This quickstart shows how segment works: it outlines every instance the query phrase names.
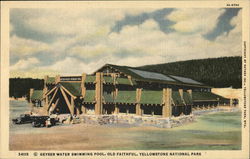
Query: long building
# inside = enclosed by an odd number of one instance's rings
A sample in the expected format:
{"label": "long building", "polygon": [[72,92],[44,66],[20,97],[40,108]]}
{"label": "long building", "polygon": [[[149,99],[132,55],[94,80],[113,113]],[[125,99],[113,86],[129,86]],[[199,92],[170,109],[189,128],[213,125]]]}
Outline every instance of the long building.
{"label": "long building", "polygon": [[159,73],[146,71],[131,67],[106,64],[92,74],[88,75],[84,73],[80,76],[62,76],[50,77],[46,76],[44,80],[44,90],[30,90],[30,102],[37,106],[41,106],[46,110],[47,114],[51,114],[55,113],[76,115],[85,114],[94,114],[98,115],[107,114],[132,114],[140,116],[154,116],[167,117],[185,115],[189,115],[193,110],[200,109],[210,109],[221,105],[230,104],[230,100],[211,92],[211,87],[189,78],[171,75],[166,75]]}

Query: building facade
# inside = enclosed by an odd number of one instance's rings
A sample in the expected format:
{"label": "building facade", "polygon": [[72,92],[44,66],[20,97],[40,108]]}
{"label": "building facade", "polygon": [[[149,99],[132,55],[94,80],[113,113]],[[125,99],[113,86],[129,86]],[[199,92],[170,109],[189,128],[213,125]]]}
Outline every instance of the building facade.
{"label": "building facade", "polygon": [[211,109],[222,104],[229,104],[230,100],[211,92],[211,87],[203,84],[192,79],[184,77],[169,75],[164,75],[160,73],[152,72],[136,69],[131,67],[106,64],[92,74],[88,75],[84,73],[80,76],[62,76],[50,77],[46,76],[44,80],[44,90],[30,90],[30,102],[41,104],[48,114],[58,113],[59,114],[66,114],[70,113],[71,115],[90,114],[100,115],[105,114],[128,114],[142,116],[153,116],[166,117],[185,115],[189,115],[193,110],[200,109]]}

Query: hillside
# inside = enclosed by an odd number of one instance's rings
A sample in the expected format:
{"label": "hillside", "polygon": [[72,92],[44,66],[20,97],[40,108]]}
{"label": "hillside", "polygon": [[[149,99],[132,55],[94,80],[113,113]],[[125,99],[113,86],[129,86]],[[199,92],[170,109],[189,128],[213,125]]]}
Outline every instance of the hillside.
{"label": "hillside", "polygon": [[168,63],[163,64],[149,65],[138,67],[137,68],[143,70],[157,72],[165,74],[174,75],[192,78],[193,79],[201,82],[205,84],[210,86],[220,88],[233,86],[231,87],[236,88],[241,88],[242,80],[242,57],[241,56],[237,56],[233,57],[228,57],[214,58],[184,61]]}

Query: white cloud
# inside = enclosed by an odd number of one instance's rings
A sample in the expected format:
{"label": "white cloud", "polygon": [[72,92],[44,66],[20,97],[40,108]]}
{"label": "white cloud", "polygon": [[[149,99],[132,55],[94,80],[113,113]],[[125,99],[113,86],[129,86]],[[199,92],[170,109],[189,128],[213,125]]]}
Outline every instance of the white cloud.
{"label": "white cloud", "polygon": [[241,47],[242,37],[242,12],[241,9],[238,13],[238,15],[233,18],[230,22],[231,25],[235,28],[228,33],[229,34],[225,33],[217,37],[214,43],[215,47],[216,46],[214,49],[220,50],[220,54],[223,55],[229,54],[231,56],[236,56],[241,55],[242,45]]}
{"label": "white cloud", "polygon": [[[111,26],[117,20],[121,19],[127,14],[138,14],[144,10],[137,11],[135,8],[128,11],[116,9],[108,11],[104,9],[97,10],[88,10],[81,11],[47,10],[36,16],[24,20],[29,27],[41,33],[58,34],[53,42],[48,44],[32,40],[25,39],[14,36],[11,37],[11,56],[17,56],[24,60],[20,60],[14,65],[10,68],[17,76],[18,70],[26,70],[26,72],[20,71],[26,76],[34,74],[41,77],[47,74],[51,75],[54,71],[62,75],[73,75],[80,74],[84,72],[91,73],[103,65],[109,63],[121,65],[138,66],[150,64],[154,64],[184,60],[224,56],[241,55],[241,13],[232,19],[230,23],[236,27],[228,34],[224,34],[217,37],[214,41],[209,41],[202,36],[213,29],[217,23],[217,19],[225,10],[213,9],[183,9],[172,12],[167,18],[177,22],[172,27],[178,32],[173,32],[166,34],[159,30],[159,25],[152,19],[146,20],[142,25],[126,25],[119,33],[115,32],[109,33]],[[38,53],[44,51],[51,53],[55,57],[50,59],[52,62],[46,66],[39,66],[42,62],[34,60]]]}
{"label": "white cloud", "polygon": [[159,28],[158,24],[153,20],[149,20],[147,21],[146,21],[142,24],[138,26],[127,26],[123,28],[120,32],[121,33],[114,33],[110,34],[109,38],[109,42],[113,44],[113,46],[114,46],[120,49],[124,49],[128,50],[137,54],[140,53],[153,55],[151,54],[161,54],[163,50],[161,49],[164,48],[164,43],[167,35],[160,31]]}
{"label": "white cloud", "polygon": [[[190,34],[180,34],[176,32],[165,34],[159,30],[158,25],[153,20],[149,20],[138,26],[127,26],[122,29],[119,33],[111,33],[110,38],[114,45],[117,42],[119,47],[123,47],[128,49],[132,52],[139,53],[143,52],[143,56],[151,57],[152,60],[148,59],[150,61],[144,60],[140,60],[143,58],[138,56],[137,60],[141,62],[141,65],[153,63],[169,62],[181,60],[197,59],[202,58],[207,58],[225,56],[230,56],[241,55],[240,49],[241,45],[241,30],[239,30],[241,23],[240,16],[238,16],[233,19],[231,23],[237,24],[234,30],[233,30],[227,35],[222,35],[217,38],[216,41],[210,41],[203,37],[204,33],[209,31],[214,27],[205,28],[199,32],[194,33]],[[211,20],[211,17],[217,17],[210,22],[216,25],[216,18],[224,12],[220,10],[219,11],[215,10],[216,14],[207,18]],[[187,13],[188,17],[182,19],[188,20],[189,17],[192,22],[194,14]],[[138,64],[132,61],[131,65],[132,67]],[[197,26],[193,25],[195,28],[202,27],[201,25]],[[237,34],[233,33],[238,29]],[[205,12],[198,9],[201,13]],[[205,16],[205,13],[201,15]],[[207,12],[210,14],[212,12]],[[135,59],[137,58],[133,57]]]}
{"label": "white cloud", "polygon": [[27,59],[22,59],[20,60],[15,64],[10,67],[11,70],[23,70],[34,67],[36,65],[40,63],[40,61],[38,59],[34,58],[29,58]]}
{"label": "white cloud", "polygon": [[233,17],[231,21],[230,22],[231,25],[235,27],[230,33],[235,34],[241,34],[242,30],[242,10],[240,10],[237,15],[238,16]]}
{"label": "white cloud", "polygon": [[226,10],[218,9],[193,9],[187,8],[185,9],[180,9],[173,11],[169,16],[168,14],[166,18],[168,19],[175,22],[175,24],[171,27],[174,29],[178,32],[185,33],[196,33],[198,32],[203,34],[207,33],[212,30],[213,30],[216,25],[218,21],[218,17]]}
{"label": "white cloud", "polygon": [[[152,20],[149,20],[138,26],[127,26],[123,28],[120,33],[112,33],[109,38],[111,42],[109,43],[118,44],[118,47],[123,48],[135,53],[140,53],[144,56],[148,56],[154,59],[156,57],[162,57],[162,58],[172,56],[180,56],[182,58],[184,54],[192,53],[196,53],[201,52],[201,48],[199,47],[200,43],[204,41],[203,37],[198,34],[192,35],[182,36],[176,33],[172,33],[166,34],[160,31],[156,22]],[[164,62],[173,61],[170,59],[159,60],[161,58],[156,58],[158,60],[154,61],[150,60],[150,62],[146,61],[142,61],[142,65],[145,63],[150,63]],[[190,39],[194,39],[191,42]],[[140,58],[142,57],[137,57]]]}
{"label": "white cloud", "polygon": [[164,62],[162,58],[163,57],[157,56],[159,57],[154,57],[154,59],[152,62],[152,57],[149,56],[137,58],[130,57],[124,58],[119,58],[112,56],[106,56],[106,57],[98,59],[98,60],[87,63],[84,62],[76,58],[72,57],[67,57],[63,60],[59,61],[52,65],[44,67],[40,67],[37,69],[42,70],[49,70],[57,72],[62,75],[79,75],[83,73],[88,73],[88,74],[92,73],[98,69],[99,68],[108,63],[113,64],[123,65],[132,66],[141,66],[140,60],[141,61],[143,61],[143,64],[156,64],[160,62]]}
{"label": "white cloud", "polygon": [[59,35],[75,35],[79,33],[80,34],[84,34],[84,35],[95,31],[97,29],[97,25],[94,20],[90,19],[83,19],[74,17],[70,17],[66,15],[62,16],[63,15],[59,14],[56,16],[42,16],[37,18],[33,18],[26,21],[26,24],[31,28],[39,32],[44,33]]}
{"label": "white cloud", "polygon": [[134,15],[146,11],[144,10],[151,11],[144,8],[138,9],[118,8],[120,9],[109,9],[105,8],[91,9],[83,8],[85,9],[73,9],[41,9],[37,10],[33,9],[20,10],[16,13],[22,21],[23,25],[28,29],[38,32],[40,34],[49,34],[54,36],[54,40],[49,44],[28,39],[21,38],[15,35],[11,37],[11,54],[18,57],[26,56],[38,53],[44,51],[49,52],[55,57],[68,55],[69,52],[75,55],[82,55],[82,51],[86,52],[83,57],[92,57],[102,50],[112,52],[113,49],[105,42],[110,31],[110,28],[114,25],[117,20],[120,20],[125,17],[126,14],[132,14]]}
{"label": "white cloud", "polygon": [[99,9],[90,8],[92,9],[87,8],[81,9],[72,8],[72,9],[66,8],[68,9],[43,9],[39,11],[29,10],[24,11],[26,12],[20,12],[27,18],[22,20],[24,24],[31,29],[41,33],[44,33],[56,35],[66,35],[89,36],[95,34],[99,35],[106,34],[110,31],[109,28],[114,25],[116,21],[120,20],[126,16],[127,14],[131,15],[135,15],[145,11],[149,12],[154,9],[144,9],[146,8],[137,9],[121,8],[117,9],[97,8]]}
{"label": "white cloud", "polygon": [[10,52],[11,56],[26,57],[24,56],[35,54],[44,51],[48,51],[50,46],[48,44],[41,42],[28,39],[21,38],[15,35],[10,38]]}
{"label": "white cloud", "polygon": [[165,59],[161,56],[157,55],[152,58],[152,56],[136,57],[138,58],[133,57],[119,58],[115,58],[111,60],[110,61],[109,63],[120,65],[131,66],[139,66],[151,64],[155,64],[164,63],[165,61]]}
{"label": "white cloud", "polygon": [[76,58],[72,57],[66,57],[66,58],[62,60],[57,62],[52,65],[44,67],[41,67],[41,69],[48,70],[53,70],[60,73],[62,75],[74,75],[84,73],[82,72],[88,73],[92,73],[96,68],[100,67],[105,64],[105,61],[99,60],[100,61],[91,62],[87,64],[80,60]]}
{"label": "white cloud", "polygon": [[100,57],[102,56],[106,56],[107,54],[111,54],[113,53],[115,49],[103,44],[99,44],[95,45],[90,45],[80,46],[76,46],[72,48],[68,51],[70,55],[78,57],[81,57],[86,59],[95,57],[100,56]]}

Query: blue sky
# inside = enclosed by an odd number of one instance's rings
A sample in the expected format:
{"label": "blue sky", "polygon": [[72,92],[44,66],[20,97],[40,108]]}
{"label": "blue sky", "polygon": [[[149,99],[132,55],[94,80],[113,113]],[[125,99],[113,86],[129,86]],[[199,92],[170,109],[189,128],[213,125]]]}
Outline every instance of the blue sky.
{"label": "blue sky", "polygon": [[236,56],[241,55],[241,9],[207,8],[139,8],[99,9],[17,9],[10,9],[10,71],[11,77],[34,77],[43,78],[44,75],[54,75],[58,74],[67,75],[77,75],[84,72],[91,73],[106,63],[121,65],[137,66],[162,63],[185,60],[227,56]]}

